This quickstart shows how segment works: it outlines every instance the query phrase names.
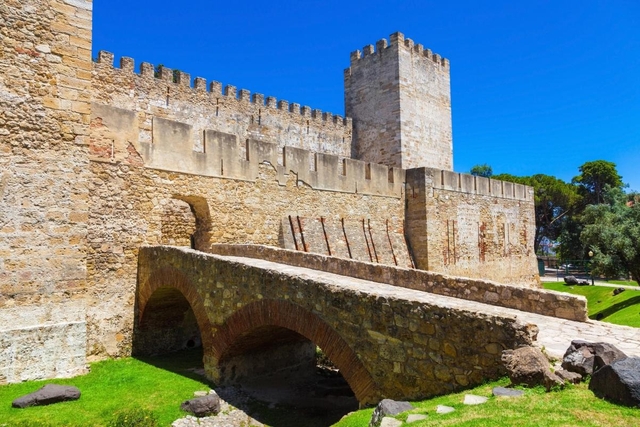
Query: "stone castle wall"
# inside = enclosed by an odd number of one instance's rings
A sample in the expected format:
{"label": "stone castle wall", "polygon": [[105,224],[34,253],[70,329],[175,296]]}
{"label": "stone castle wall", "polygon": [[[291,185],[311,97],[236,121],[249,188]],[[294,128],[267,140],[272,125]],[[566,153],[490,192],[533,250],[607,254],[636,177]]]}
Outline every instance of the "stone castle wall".
{"label": "stone castle wall", "polygon": [[42,378],[74,376],[85,371],[85,353],[86,317],[84,296],[88,285],[86,244],[89,204],[89,164],[86,145],[88,141],[91,85],[91,0],[3,0],[0,7],[0,383]]}
{"label": "stone castle wall", "polygon": [[141,63],[139,73],[134,72],[134,61],[130,58],[121,58],[119,69],[113,66],[113,54],[100,51],[97,62],[93,64],[94,80],[93,102],[134,112],[140,129],[136,142],[153,143],[153,118],[169,118],[189,126],[189,136],[193,142],[193,152],[206,152],[205,130],[213,129],[236,136],[241,143],[248,139],[271,142],[281,148],[286,146],[351,158],[352,123],[350,119],[308,107],[256,93],[252,94],[247,90],[228,85],[223,88],[220,82],[211,82],[208,86],[205,79],[197,77],[192,81],[189,74],[161,67],[157,71],[151,63]]}
{"label": "stone castle wall", "polygon": [[407,169],[425,166],[448,170],[453,170],[451,109],[449,61],[409,39],[405,39],[403,33],[393,33],[388,44],[386,38],[378,41],[374,50],[373,45],[365,46],[362,52],[356,51],[351,54],[350,67],[344,71],[346,115],[354,120],[354,155],[363,160]]}
{"label": "stone castle wall", "polygon": [[[506,208],[514,231],[504,240],[512,246],[486,245],[485,259],[474,259],[457,248],[453,263],[440,262],[431,255],[442,251],[445,216],[433,221],[434,193],[440,201],[453,196],[457,203],[442,203],[441,215],[453,215],[455,248],[471,247],[472,239],[459,225],[476,214],[454,211],[457,206],[471,206],[479,196],[473,191],[454,191],[422,182],[432,195],[417,204],[405,196],[405,170],[353,158],[352,120],[236,89],[196,78],[193,83],[187,74],[143,63],[135,74],[133,60],[125,57],[115,69],[112,55],[102,52],[95,63],[91,59],[91,0],[5,0],[0,6],[0,138],[0,383],[40,378],[70,376],[84,371],[87,361],[130,354],[131,347],[138,252],[142,245],[168,244],[190,246],[207,252],[214,243],[287,245],[283,218],[306,218],[313,244],[332,241],[343,253],[347,243],[357,241],[349,258],[374,260],[369,242],[380,248],[390,243],[377,261],[408,266],[412,261],[409,253],[433,272],[468,275],[478,266],[494,280],[517,278],[520,285],[533,275],[525,258],[533,234],[522,233],[519,220],[529,221],[533,204],[488,192],[481,205],[498,202],[482,220],[493,234],[487,240],[500,242],[501,208]],[[448,62],[397,36],[383,52],[396,50],[400,56],[392,61],[406,65],[405,55],[423,55],[416,60],[420,68],[432,62],[438,71],[436,98],[443,102],[448,84]],[[354,240],[319,234],[318,217],[337,230],[339,224],[375,224]],[[442,104],[433,111],[413,110],[411,114],[438,114],[445,123],[447,106]],[[358,63],[387,55],[367,50]],[[435,242],[422,242],[421,231],[428,231]],[[506,264],[510,276],[493,276]],[[405,232],[414,247],[406,250]]]}
{"label": "stone castle wall", "polygon": [[418,268],[455,276],[479,278],[525,287],[539,287],[532,237],[535,231],[533,191],[531,187],[453,172],[427,168],[421,168],[407,171],[406,211],[407,237]]}
{"label": "stone castle wall", "polygon": [[[87,350],[90,360],[111,356],[121,356],[130,354],[137,272],[138,249],[144,245],[174,242],[188,246],[189,237],[184,234],[194,230],[194,248],[206,251],[211,243],[252,243],[280,246],[283,238],[282,220],[290,215],[311,218],[323,217],[332,222],[338,222],[342,219],[379,219],[401,224],[404,213],[403,198],[394,196],[379,196],[350,192],[315,190],[291,173],[285,176],[286,180],[281,183],[277,168],[269,164],[259,164],[255,180],[249,180],[197,175],[154,169],[143,166],[142,156],[129,146],[123,146],[113,154],[116,160],[94,158],[90,165],[92,176],[89,191],[91,195],[88,234],[89,257],[87,263],[91,286],[87,298]],[[98,136],[114,134],[95,116],[90,148],[105,143]],[[176,222],[181,218],[190,224],[186,228]],[[190,205],[189,211],[177,200]]]}

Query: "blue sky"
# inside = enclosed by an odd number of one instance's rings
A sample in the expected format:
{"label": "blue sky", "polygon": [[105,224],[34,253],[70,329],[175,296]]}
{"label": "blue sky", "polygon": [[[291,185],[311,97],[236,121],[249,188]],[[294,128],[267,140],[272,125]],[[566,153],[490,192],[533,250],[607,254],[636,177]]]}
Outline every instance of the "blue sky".
{"label": "blue sky", "polygon": [[116,55],[133,57],[138,65],[143,61],[178,69],[198,76],[338,114],[344,114],[343,69],[349,66],[349,53],[398,31],[451,60],[454,170],[467,173],[474,164],[488,163],[496,173],[523,175],[543,173],[569,180],[578,173],[578,167],[586,161],[602,159],[616,163],[624,182],[640,192],[640,0],[569,1],[364,1],[236,1],[94,0],[93,51],[108,50]]}

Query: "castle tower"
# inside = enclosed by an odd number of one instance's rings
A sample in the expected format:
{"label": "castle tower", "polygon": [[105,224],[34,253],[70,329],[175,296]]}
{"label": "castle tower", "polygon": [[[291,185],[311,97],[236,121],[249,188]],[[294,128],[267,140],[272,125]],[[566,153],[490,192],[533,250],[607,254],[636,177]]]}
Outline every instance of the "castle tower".
{"label": "castle tower", "polygon": [[86,370],[86,338],[87,330],[84,291],[88,285],[86,236],[88,229],[90,169],[88,152],[91,86],[92,0],[31,0],[2,2],[0,8],[0,118],[0,205],[0,353],[0,383],[76,375]]}
{"label": "castle tower", "polygon": [[403,33],[395,33],[390,36],[390,44],[384,39],[377,42],[375,48],[371,45],[363,47],[363,52],[357,51],[351,53],[351,64],[344,72],[346,116],[353,119],[354,132],[353,139],[353,157],[370,162],[408,169],[424,166],[448,170],[453,170],[451,109],[449,61],[409,39],[405,39]]}

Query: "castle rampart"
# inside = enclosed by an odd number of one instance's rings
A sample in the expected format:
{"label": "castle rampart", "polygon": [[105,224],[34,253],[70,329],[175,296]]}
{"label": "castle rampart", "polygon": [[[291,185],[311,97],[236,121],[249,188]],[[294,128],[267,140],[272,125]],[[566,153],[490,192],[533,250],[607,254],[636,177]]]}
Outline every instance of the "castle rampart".
{"label": "castle rampart", "polygon": [[94,102],[136,112],[141,130],[138,142],[151,142],[152,118],[158,117],[170,119],[188,124],[193,127],[194,151],[200,152],[204,150],[202,137],[204,130],[213,129],[235,135],[242,141],[249,139],[269,142],[282,147],[286,145],[311,151],[351,158],[351,144],[352,124],[351,119],[297,104],[256,93],[252,94],[248,91],[214,81],[208,85],[205,79],[198,77],[193,80],[193,87],[190,74],[161,67],[156,68],[151,64],[142,62],[139,73],[134,72],[134,61],[130,58],[121,58],[120,68],[113,68],[113,54],[102,51],[93,65]]}
{"label": "castle rampart", "polygon": [[87,236],[89,203],[89,163],[87,153],[91,88],[91,1],[33,0],[27,1],[2,1],[0,5],[0,172],[0,311],[0,383],[76,375],[86,370],[86,306],[84,296],[89,283],[87,279]]}
{"label": "castle rampart", "polygon": [[353,55],[345,77],[347,118],[234,87],[144,62],[136,74],[133,58],[122,58],[114,69],[112,53],[100,52],[96,62],[91,61],[91,0],[13,0],[0,3],[0,243],[0,383],[83,373],[88,361],[131,354],[138,253],[142,245],[185,245],[206,252],[214,244],[251,244],[291,247],[365,262],[427,269],[434,273],[489,279],[529,287],[537,285],[532,247],[533,205],[530,188],[452,172],[449,62],[398,33]]}
{"label": "castle rampart", "polygon": [[532,237],[535,231],[533,191],[531,187],[430,168],[419,168],[406,171],[406,218],[408,242],[413,251],[415,261],[418,268],[455,276],[482,278],[527,287],[538,287]]}

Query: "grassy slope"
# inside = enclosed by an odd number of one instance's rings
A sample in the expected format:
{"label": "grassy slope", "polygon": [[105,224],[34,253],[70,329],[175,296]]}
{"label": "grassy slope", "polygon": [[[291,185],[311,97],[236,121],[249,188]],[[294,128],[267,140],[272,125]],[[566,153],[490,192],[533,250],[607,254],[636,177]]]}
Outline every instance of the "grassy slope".
{"label": "grassy slope", "polygon": [[[635,426],[640,418],[640,409],[621,407],[596,398],[584,384],[569,387],[565,390],[547,393],[542,388],[525,389],[525,396],[518,398],[497,398],[492,396],[491,391],[494,386],[507,386],[508,378],[467,391],[413,403],[416,409],[407,413],[401,414],[396,418],[404,421],[409,413],[427,414],[427,420],[402,425],[414,427],[438,426],[509,427],[573,426],[588,427]],[[342,419],[335,427],[360,427],[367,426],[373,410],[369,409],[354,413]],[[470,406],[462,404],[466,393],[490,397],[488,402],[481,405]],[[438,404],[454,407],[455,411],[449,414],[437,414],[435,410]]]}
{"label": "grassy slope", "polygon": [[[0,426],[20,425],[20,421],[41,422],[45,425],[66,426],[105,426],[116,412],[123,409],[140,407],[152,410],[157,417],[161,426],[167,426],[185,414],[179,407],[179,403],[193,397],[193,392],[199,390],[209,390],[209,385],[202,378],[183,370],[187,367],[200,365],[198,361],[185,361],[183,366],[172,366],[173,371],[181,371],[177,374],[162,368],[163,360],[155,361],[156,366],[134,359],[111,360],[92,364],[90,374],[70,379],[20,383],[0,387]],[[20,396],[35,391],[46,383],[67,384],[77,386],[83,392],[79,401],[59,403],[55,405],[22,409],[11,408],[11,401]]]}
{"label": "grassy slope", "polygon": [[614,288],[601,286],[568,286],[561,282],[548,282],[544,284],[544,288],[557,291],[570,293],[585,296],[588,301],[588,313],[590,318],[595,319],[600,315],[601,316],[599,320],[611,323],[636,327],[640,327],[640,288],[637,290],[628,289],[621,293],[615,296],[613,294]]}

